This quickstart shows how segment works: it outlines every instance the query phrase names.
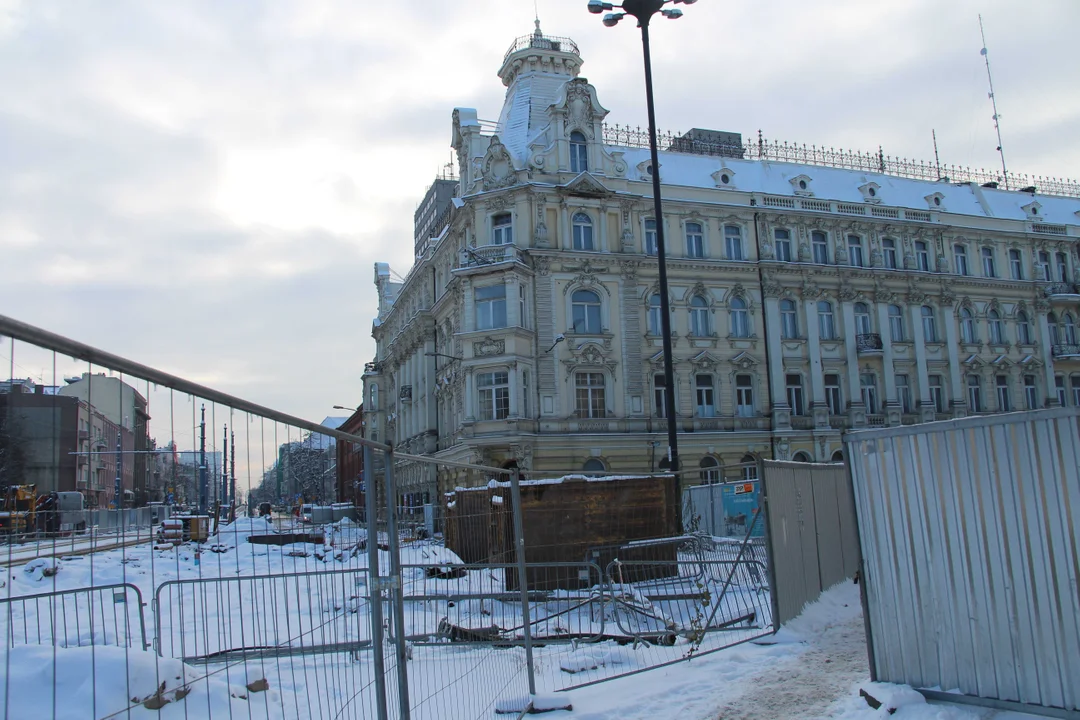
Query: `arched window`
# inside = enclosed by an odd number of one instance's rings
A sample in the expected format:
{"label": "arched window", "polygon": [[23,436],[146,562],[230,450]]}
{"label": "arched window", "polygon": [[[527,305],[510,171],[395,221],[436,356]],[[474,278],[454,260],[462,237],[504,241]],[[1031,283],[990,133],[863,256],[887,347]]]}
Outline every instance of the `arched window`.
{"label": "arched window", "polygon": [[657,255],[657,231],[656,220],[652,218],[648,218],[644,220],[644,229],[645,251],[647,255]]}
{"label": "arched window", "polygon": [[573,332],[583,334],[598,334],[602,332],[601,317],[601,302],[598,294],[588,290],[577,290],[571,295]]}
{"label": "arched window", "polygon": [[922,306],[921,310],[921,314],[923,326],[924,342],[938,342],[938,335],[934,310],[928,306]]}
{"label": "arched window", "polygon": [[685,227],[687,257],[694,258],[704,258],[704,253],[702,224],[695,222],[686,222]]}
{"label": "arched window", "polygon": [[731,328],[731,334],[735,337],[745,338],[750,336],[747,305],[746,301],[740,297],[734,297],[730,300],[729,305]]}
{"label": "arched window", "polygon": [[974,315],[970,309],[965,307],[960,310],[961,341],[965,343],[974,343],[978,342],[977,337],[977,333]]}
{"label": "arched window", "polygon": [[700,479],[703,484],[711,484],[720,482],[721,477],[721,473],[718,461],[713,456],[704,456],[699,463],[700,473]]}
{"label": "arched window", "polygon": [[891,340],[894,342],[903,342],[905,338],[904,319],[902,309],[896,305],[890,305],[888,308]]}
{"label": "arched window", "polygon": [[512,244],[513,240],[512,223],[512,217],[510,213],[501,213],[492,217],[492,245],[503,245]]}
{"label": "arched window", "polygon": [[1029,319],[1027,315],[1024,311],[1019,311],[1016,316],[1017,328],[1017,333],[1018,343],[1026,345],[1033,345],[1033,340],[1031,327]]}
{"label": "arched window", "polygon": [[825,232],[816,230],[811,232],[811,245],[813,262],[817,264],[829,264],[829,256],[828,237]]}
{"label": "arched window", "polygon": [[698,337],[706,337],[711,335],[709,308],[706,299],[699,295],[696,295],[691,298],[690,305],[690,323],[691,335]]}
{"label": "arched window", "polygon": [[753,455],[747,454],[741,458],[740,462],[743,466],[742,479],[747,482],[757,480],[758,478],[756,459]]}
{"label": "arched window", "polygon": [[578,131],[572,131],[569,136],[570,148],[570,166],[571,172],[579,173],[588,171],[588,162],[587,141],[585,135]]}
{"label": "arched window", "polygon": [[859,302],[854,305],[854,313],[856,334],[861,335],[872,333],[872,325],[870,315],[867,304]]}
{"label": "arched window", "polygon": [[781,337],[791,339],[799,337],[796,307],[794,301],[787,299],[782,299],[779,304],[781,324]]}
{"label": "arched window", "polygon": [[844,458],[843,451],[837,450],[832,454],[831,461],[835,463],[844,463]]}
{"label": "arched window", "polygon": [[648,331],[650,335],[657,336],[662,335],[662,331],[661,298],[659,294],[654,294],[649,298],[648,321]]}
{"label": "arched window", "polygon": [[1001,320],[1000,315],[995,309],[990,309],[987,314],[988,329],[991,343],[1000,345],[1005,343],[1003,324]]}
{"label": "arched window", "polygon": [[1061,334],[1056,315],[1052,312],[1047,314],[1047,319],[1051,340],[1051,344],[1056,345],[1061,344]]}
{"label": "arched window", "polygon": [[827,301],[819,301],[817,305],[819,324],[819,335],[821,339],[834,339],[836,335],[833,307],[831,303]]}
{"label": "arched window", "polygon": [[589,251],[595,250],[593,236],[593,224],[591,218],[585,213],[579,212],[574,214],[572,219],[573,245],[573,249]]}
{"label": "arched window", "polygon": [[369,410],[376,411],[379,409],[379,388],[377,384],[372,384],[370,391],[370,402],[371,406]]}
{"label": "arched window", "polygon": [[807,463],[811,462],[811,457],[806,453],[801,451],[794,454],[792,459],[796,462]]}
{"label": "arched window", "polygon": [[583,472],[591,477],[595,477],[599,473],[604,473],[607,469],[603,461],[596,458],[591,458],[585,462],[583,466]]}
{"label": "arched window", "polygon": [[1073,315],[1070,313],[1066,313],[1064,317],[1064,343],[1070,345],[1077,345],[1077,334],[1075,321]]}

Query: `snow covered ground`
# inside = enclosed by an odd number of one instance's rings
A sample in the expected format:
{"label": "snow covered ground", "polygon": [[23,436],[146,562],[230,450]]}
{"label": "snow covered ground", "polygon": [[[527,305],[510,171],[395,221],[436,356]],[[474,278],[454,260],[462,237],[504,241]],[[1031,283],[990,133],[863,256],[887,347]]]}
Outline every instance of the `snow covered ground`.
{"label": "snow covered ground", "polygon": [[[9,718],[200,717],[373,717],[373,669],[370,650],[281,656],[278,649],[370,641],[364,529],[345,522],[328,533],[326,544],[261,545],[247,542],[249,535],[269,532],[265,521],[253,517],[228,526],[202,548],[141,545],[69,558],[39,559],[7,569],[0,598],[128,582],[141,590],[150,645],[160,623],[159,653],[142,650],[133,593],[109,590],[90,601],[86,596],[10,603],[0,623],[13,647],[0,651],[0,706]],[[833,588],[762,646],[748,643],[666,667],[561,693],[555,691],[762,635],[770,603],[754,577],[739,575],[719,612],[723,618],[754,610],[756,618],[708,635],[699,649],[680,635],[674,645],[548,642],[536,648],[534,661],[539,691],[575,708],[547,716],[602,720],[813,718],[864,720],[887,717],[890,705],[901,720],[964,720],[1023,717],[954,706],[929,705],[911,689],[869,684],[858,589],[849,583]],[[414,718],[493,718],[495,707],[527,694],[524,649],[448,642],[435,635],[442,619],[464,628],[503,627],[502,638],[519,638],[517,611],[498,597],[507,591],[504,572],[486,571],[435,578],[427,569],[447,567],[457,559],[437,544],[417,543],[402,549],[406,594],[430,599],[407,602],[406,627],[411,639],[408,667]],[[619,588],[623,599],[597,602],[588,591],[558,591],[534,606],[535,634],[553,637],[561,633],[618,635],[620,628],[687,627],[701,621],[700,608],[667,599],[696,587],[715,593],[721,559],[694,564],[696,574],[681,581],[662,580]],[[395,696],[393,647],[387,644],[388,695]],[[857,693],[862,686],[886,705],[874,711]],[[488,598],[448,601],[455,593]],[[387,553],[379,552],[383,573],[390,569]],[[158,609],[149,603],[163,583]]]}

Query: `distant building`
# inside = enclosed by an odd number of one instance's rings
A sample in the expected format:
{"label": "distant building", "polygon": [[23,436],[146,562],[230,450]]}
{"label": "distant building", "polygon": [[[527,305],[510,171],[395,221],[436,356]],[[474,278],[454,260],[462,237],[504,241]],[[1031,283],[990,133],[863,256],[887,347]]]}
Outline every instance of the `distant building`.
{"label": "distant building", "polygon": [[435,180],[426,192],[424,197],[414,214],[414,245],[416,254],[420,254],[427,241],[432,237],[437,236],[439,230],[446,226],[446,221],[451,203],[457,189],[457,179],[439,179]]}
{"label": "distant building", "polygon": [[[339,440],[336,444],[336,498],[338,502],[351,502],[359,508],[364,507],[364,490],[362,481],[363,465],[363,446]],[[362,405],[337,428],[343,432],[365,437]]]}

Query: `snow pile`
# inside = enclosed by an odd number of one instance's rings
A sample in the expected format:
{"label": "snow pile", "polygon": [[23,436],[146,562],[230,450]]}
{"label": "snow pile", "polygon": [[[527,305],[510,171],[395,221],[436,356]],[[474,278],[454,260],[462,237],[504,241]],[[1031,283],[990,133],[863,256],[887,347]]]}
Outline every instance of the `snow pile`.
{"label": "snow pile", "polygon": [[213,545],[228,545],[234,548],[247,542],[249,537],[253,535],[264,535],[277,534],[268,517],[257,517],[255,518],[239,518],[235,522],[219,527],[218,533],[210,538],[209,543]]}
{"label": "snow pile", "polygon": [[[58,720],[81,720],[89,716],[103,718],[118,712],[120,717],[145,718],[224,717],[282,717],[280,696],[273,688],[263,692],[252,692],[245,686],[261,679],[256,666],[250,666],[251,677],[246,676],[242,667],[231,667],[228,676],[223,672],[208,676],[208,671],[183,665],[179,660],[157,657],[154,653],[114,647],[56,648],[49,646],[18,646],[7,650],[8,657],[0,657],[8,667],[8,681],[0,684],[0,707],[5,707],[10,718],[37,718],[52,717]],[[153,706],[167,700],[161,710],[149,710],[143,703]]]}

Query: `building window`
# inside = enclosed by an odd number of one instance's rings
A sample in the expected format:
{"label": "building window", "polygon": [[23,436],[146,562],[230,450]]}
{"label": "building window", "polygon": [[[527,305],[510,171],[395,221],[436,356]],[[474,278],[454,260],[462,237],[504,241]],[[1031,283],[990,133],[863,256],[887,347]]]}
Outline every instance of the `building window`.
{"label": "building window", "polygon": [[882,239],[883,259],[884,267],[891,269],[895,269],[898,267],[897,262],[896,240],[889,238]]}
{"label": "building window", "polygon": [[973,374],[967,375],[968,400],[969,406],[972,412],[979,413],[984,412],[980,376]]}
{"label": "building window", "polygon": [[518,320],[521,327],[527,327],[527,320],[528,316],[526,312],[526,289],[524,285],[519,285],[519,316]]}
{"label": "building window", "polygon": [[811,234],[811,243],[813,262],[817,264],[829,264],[829,254],[828,237],[826,233],[822,231],[813,231]]}
{"label": "building window", "polygon": [[1071,313],[1066,313],[1064,317],[1064,343],[1068,345],[1077,345],[1077,334],[1075,320]]}
{"label": "building window", "polygon": [[992,248],[984,247],[981,250],[984,277],[993,278],[997,277],[994,256]]}
{"label": "building window", "polygon": [[737,414],[741,417],[753,417],[755,414],[752,376],[743,374],[736,375],[736,394]]}
{"label": "building window", "polygon": [[1058,274],[1058,281],[1065,284],[1068,280],[1068,270],[1067,255],[1062,252],[1056,252],[1056,263]]}
{"label": "building window", "polygon": [[908,375],[904,374],[897,374],[894,378],[896,386],[897,398],[900,404],[902,413],[909,414],[913,411],[913,406],[911,389]]}
{"label": "building window", "polygon": [[831,462],[836,463],[843,463],[844,461],[843,450],[837,450],[832,454],[831,458]]}
{"label": "building window", "polygon": [[501,284],[492,286],[480,287],[474,289],[476,313],[476,326],[478,330],[485,330],[506,327],[507,323],[507,315],[505,291],[505,285]]}
{"label": "building window", "polygon": [[745,338],[750,336],[749,327],[747,305],[745,300],[740,297],[733,297],[729,303],[729,311],[731,326],[731,333],[733,337]]}
{"label": "building window", "polygon": [[577,416],[581,418],[602,418],[606,416],[605,378],[602,373],[580,372],[575,374],[575,406]]}
{"label": "building window", "polygon": [[876,414],[878,409],[878,400],[876,382],[876,376],[871,373],[864,373],[860,375],[860,381],[862,400],[866,413],[870,415]]}
{"label": "building window", "polygon": [[702,484],[712,484],[720,482],[720,469],[718,461],[713,456],[704,456],[699,463],[700,472],[699,476]]}
{"label": "building window", "polygon": [[698,337],[707,337],[711,335],[710,316],[709,308],[706,299],[699,295],[696,295],[691,298],[690,305],[690,325],[691,335]]}
{"label": "building window", "polygon": [[657,231],[656,220],[652,218],[648,218],[644,220],[645,251],[647,255],[657,255]]}
{"label": "building window", "polygon": [[753,455],[747,454],[742,457],[740,462],[743,466],[742,479],[746,482],[756,481],[758,477],[756,460]]}
{"label": "building window", "polygon": [[781,338],[790,339],[798,338],[798,324],[795,304],[792,300],[784,299],[779,302],[781,325]]}
{"label": "building window", "polygon": [[1051,312],[1047,314],[1047,319],[1051,342],[1052,345],[1056,345],[1061,343],[1060,334],[1060,330],[1055,313]]}
{"label": "building window", "polygon": [[1023,280],[1023,268],[1021,252],[1019,249],[1010,249],[1008,252],[1010,271],[1010,277],[1014,280]]}
{"label": "building window", "polygon": [[522,389],[521,412],[522,416],[528,418],[529,416],[529,398],[530,394],[529,379],[529,374],[527,370],[522,370],[521,375]]}
{"label": "building window", "polygon": [[841,395],[841,382],[839,374],[827,374],[824,376],[825,394],[825,399],[830,415],[841,415],[843,411]]}
{"label": "building window", "polygon": [[896,305],[889,305],[888,312],[891,340],[894,342],[902,342],[905,340],[904,321],[902,308]]}
{"label": "building window", "polygon": [[1001,320],[1000,315],[996,310],[991,309],[987,314],[988,329],[991,343],[1000,345],[1005,343],[1003,324]]}
{"label": "building window", "polygon": [[872,326],[868,306],[864,303],[856,303],[854,307],[854,314],[856,334],[863,335],[868,334],[872,332]]}
{"label": "building window", "polygon": [[581,334],[601,334],[601,304],[599,295],[593,291],[585,290],[577,290],[572,295],[572,312],[573,332]]}
{"label": "building window", "polygon": [[1039,405],[1038,398],[1038,394],[1036,384],[1036,375],[1028,374],[1024,376],[1024,390],[1026,409],[1031,410],[1038,409]]}
{"label": "building window", "polygon": [[785,229],[774,229],[775,245],[775,253],[777,261],[790,262],[792,259],[792,252],[790,236],[790,232]]}
{"label": "building window", "polygon": [[926,272],[930,271],[929,255],[927,243],[924,241],[916,241],[914,244],[915,249],[916,269],[920,271]]}
{"label": "building window", "polygon": [[708,374],[697,374],[695,377],[696,401],[697,413],[699,417],[714,417],[716,414],[715,398],[713,376]]}
{"label": "building window", "polygon": [[865,265],[863,251],[862,238],[857,235],[848,235],[847,242],[848,247],[849,265],[854,266],[862,267]]}
{"label": "building window", "polygon": [[999,412],[1009,412],[1012,410],[1011,406],[1010,389],[1007,375],[996,375],[996,382],[997,404]]}
{"label": "building window", "polygon": [[1040,251],[1037,256],[1036,270],[1037,272],[1038,280],[1050,281],[1052,278],[1051,274],[1050,259],[1049,253],[1046,251]]}
{"label": "building window", "polygon": [[926,306],[922,306],[921,313],[923,326],[924,342],[938,342],[938,337],[935,314],[933,308]]}
{"label": "building window", "polygon": [[1074,374],[1070,376],[1070,383],[1072,391],[1073,402],[1074,406],[1080,406],[1080,375]]}
{"label": "building window", "polygon": [[572,131],[569,136],[570,146],[570,166],[571,172],[579,173],[588,171],[588,162],[587,143],[585,135],[578,131]]}
{"label": "building window", "polygon": [[653,376],[654,404],[654,416],[662,418],[666,416],[666,397],[667,389],[664,374],[656,374]]}
{"label": "building window", "polygon": [[811,462],[811,457],[805,452],[802,451],[795,453],[792,459],[794,462],[807,463]]}
{"label": "building window", "polygon": [[491,244],[496,245],[503,245],[512,244],[513,240],[512,223],[512,217],[510,213],[501,213],[492,217],[492,239]]}
{"label": "building window", "polygon": [[578,250],[591,251],[595,250],[594,244],[593,225],[591,218],[585,213],[578,212],[574,214],[572,219],[573,249]]}
{"label": "building window", "polygon": [[379,408],[379,389],[378,385],[372,385],[370,392],[370,411],[377,411]]}
{"label": "building window", "polygon": [[743,244],[740,227],[731,225],[725,225],[724,230],[726,255],[728,260],[740,261],[745,260],[745,256],[743,248]]}
{"label": "building window", "polygon": [[694,258],[704,258],[703,233],[702,224],[694,222],[688,222],[685,226],[687,257]]}
{"label": "building window", "polygon": [[659,294],[650,295],[648,313],[648,326],[649,334],[655,336],[662,336],[662,323],[661,319],[662,315],[661,298]]}
{"label": "building window", "polygon": [[1055,377],[1055,385],[1058,402],[1063,407],[1067,406],[1067,400],[1065,380],[1064,376],[1060,375]]}
{"label": "building window", "polygon": [[507,372],[477,373],[477,385],[479,394],[478,413],[478,420],[503,420],[509,416],[509,389]]}
{"label": "building window", "polygon": [[969,275],[969,269],[965,245],[958,244],[953,245],[954,261],[954,268],[956,274],[965,276]]}
{"label": "building window", "polygon": [[961,308],[959,315],[960,319],[961,340],[965,343],[974,343],[978,342],[976,325],[974,316],[972,312],[969,308]]}
{"label": "building window", "polygon": [[819,324],[819,331],[821,339],[836,339],[836,332],[834,318],[833,307],[831,303],[827,301],[819,301],[817,305]]}
{"label": "building window", "polygon": [[1033,344],[1033,340],[1031,326],[1027,314],[1023,311],[1019,311],[1016,316],[1017,326],[1017,331],[1018,343],[1024,345],[1029,345]]}
{"label": "building window", "polygon": [[945,413],[945,401],[942,377],[939,375],[933,375],[928,377],[929,389],[930,398],[934,409],[936,413],[941,414]]}
{"label": "building window", "polygon": [[795,374],[788,374],[786,377],[787,400],[790,407],[792,415],[801,416],[805,414],[802,381],[801,375]]}
{"label": "building window", "polygon": [[607,469],[603,461],[596,458],[591,458],[584,463],[582,469],[584,474],[589,477],[596,477],[600,474],[604,473]]}

